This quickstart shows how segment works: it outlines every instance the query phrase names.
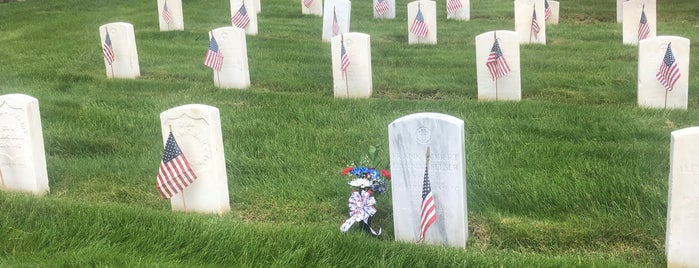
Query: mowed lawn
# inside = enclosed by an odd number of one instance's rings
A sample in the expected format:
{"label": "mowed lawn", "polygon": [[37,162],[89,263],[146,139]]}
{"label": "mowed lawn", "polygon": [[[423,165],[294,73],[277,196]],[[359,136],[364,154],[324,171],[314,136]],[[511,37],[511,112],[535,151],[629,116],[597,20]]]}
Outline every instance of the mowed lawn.
{"label": "mowed lawn", "polygon": [[[407,1],[397,1],[396,20],[374,20],[371,1],[353,1],[351,31],[370,34],[374,92],[370,99],[337,99],[333,97],[330,44],[321,41],[322,17],[301,14],[301,1],[262,0],[258,35],[246,37],[252,86],[244,90],[215,88],[212,70],[203,65],[210,30],[230,25],[230,1],[184,1],[185,31],[159,32],[156,1],[31,0],[0,4],[0,94],[23,93],[39,99],[50,189],[44,197],[0,191],[0,267],[98,266],[239,267],[665,267],[665,229],[667,208],[670,132],[699,124],[696,72],[698,47],[691,43],[690,70],[682,70],[689,79],[688,110],[647,109],[636,106],[638,47],[622,45],[622,25],[616,22],[615,1],[605,0],[561,1],[561,23],[547,26],[547,45],[521,45],[522,100],[518,102],[477,101],[475,36],[493,30],[514,30],[513,0],[471,1],[471,21],[446,20],[445,1],[438,1],[438,43],[434,45],[408,45]],[[379,168],[389,168],[387,125],[397,118],[417,112],[438,112],[465,120],[469,237],[466,249],[394,241],[391,188],[379,198],[373,224],[385,232],[375,239],[355,227],[345,234],[338,229],[347,217],[347,202],[351,189],[339,172],[363,156],[370,146],[378,146]],[[163,148],[159,114],[169,108],[192,103],[211,105],[220,110],[231,211],[223,215],[173,212],[154,186]],[[138,79],[106,79],[98,26],[113,22],[128,22],[134,25],[141,75]],[[675,0],[658,2],[657,34],[685,37],[693,41],[699,39],[699,7],[694,0]]]}

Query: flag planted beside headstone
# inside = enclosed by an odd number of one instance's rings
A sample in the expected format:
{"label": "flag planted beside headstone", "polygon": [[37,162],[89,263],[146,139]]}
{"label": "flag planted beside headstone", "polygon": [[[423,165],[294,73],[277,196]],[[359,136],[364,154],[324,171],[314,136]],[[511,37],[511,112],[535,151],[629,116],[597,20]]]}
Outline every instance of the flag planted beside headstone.
{"label": "flag planted beside headstone", "polygon": [[638,48],[638,105],[642,107],[668,109],[687,109],[688,103],[688,88],[690,73],[689,67],[690,59],[690,40],[686,38],[674,36],[658,36],[651,38],[640,40]]}
{"label": "flag planted beside headstone", "polygon": [[99,29],[101,39],[102,55],[104,59],[106,73],[108,78],[119,78],[134,79],[140,76],[140,70],[133,25],[123,22],[116,22],[100,26]]}

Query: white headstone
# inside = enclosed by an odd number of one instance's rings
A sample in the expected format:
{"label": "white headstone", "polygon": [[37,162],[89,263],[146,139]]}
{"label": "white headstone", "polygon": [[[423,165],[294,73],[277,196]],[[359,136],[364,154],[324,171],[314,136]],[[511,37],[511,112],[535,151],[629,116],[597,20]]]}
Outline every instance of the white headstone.
{"label": "white headstone", "polygon": [[261,13],[261,1],[259,0],[255,0],[256,13],[259,13],[257,14]]}
{"label": "white headstone", "polygon": [[531,43],[546,44],[546,34],[545,9],[544,0],[515,0],[514,4],[515,10],[515,30],[520,35],[520,44],[529,44]]}
{"label": "white headstone", "polygon": [[42,128],[38,100],[30,96],[21,94],[10,94],[0,96],[0,191],[19,191],[30,192],[37,195],[42,195],[50,191],[47,173]]}
{"label": "white headstone", "polygon": [[[623,3],[623,44],[632,45],[637,45],[640,39],[642,39],[642,32],[641,28],[647,28],[646,34],[646,38],[651,38],[656,36],[656,28],[657,24],[656,15],[656,4],[655,0],[630,0]],[[645,14],[646,19],[645,23],[641,23],[642,19],[642,14]]]}
{"label": "white headstone", "polygon": [[[99,27],[104,61],[106,69],[107,78],[121,78],[134,79],[140,76],[140,70],[134,31],[133,25],[125,22],[116,22],[103,25]],[[112,57],[105,56],[111,52]]]}
{"label": "white headstone", "polygon": [[670,165],[668,192],[668,204],[665,247],[667,262],[667,267],[699,267],[699,227],[699,181],[699,135],[699,127],[691,127],[671,132]]}
{"label": "white headstone", "polygon": [[214,29],[209,34],[209,40],[213,36],[218,44],[220,53],[223,55],[223,59],[220,72],[214,70],[214,82],[217,87],[222,88],[229,88],[244,89],[250,87],[250,81],[245,30],[239,28],[234,26],[227,26]]}
{"label": "white headstone", "polygon": [[387,19],[394,19],[395,17],[395,0],[373,0],[373,10],[374,18]]}
{"label": "white headstone", "polygon": [[324,4],[322,38],[323,41],[330,42],[332,37],[349,32],[350,26],[351,2],[346,0],[326,0]]}
{"label": "white headstone", "polygon": [[466,21],[470,20],[470,0],[446,0],[447,19],[461,20]]}
{"label": "white headstone", "polygon": [[[371,97],[373,88],[372,79],[371,50],[370,37],[368,34],[351,32],[349,33],[333,37],[331,41],[332,55],[332,63],[334,90],[334,97],[367,98]],[[346,59],[343,61],[342,50],[343,45],[345,51]],[[342,71],[343,62],[346,64],[346,70]]]}
{"label": "white headstone", "polygon": [[630,0],[617,0],[616,7],[617,23],[621,23],[623,20],[623,3]]}
{"label": "white headstone", "polygon": [[[419,240],[422,197],[426,173],[431,187],[437,219],[425,233],[423,243],[465,248],[468,237],[468,228],[466,186],[465,145],[464,121],[453,116],[436,113],[418,113],[402,117],[390,123],[388,127],[393,209],[395,239],[399,241],[415,242]],[[426,172],[427,153],[429,147],[429,168]]]}
{"label": "white headstone", "polygon": [[323,16],[323,1],[321,0],[301,0],[302,14],[307,15],[312,15]]}
{"label": "white headstone", "polygon": [[257,35],[258,31],[257,14],[257,7],[255,4],[254,0],[230,0],[231,20],[232,26],[244,29],[247,35]]}
{"label": "white headstone", "polygon": [[184,156],[185,155],[197,179],[182,191],[171,198],[171,206],[174,211],[190,211],[221,214],[230,211],[227,177],[219,111],[216,107],[198,104],[190,104],[169,109],[160,114],[163,143],[165,145],[171,130]]}
{"label": "white headstone", "polygon": [[[551,24],[555,25],[559,23],[559,19],[560,3],[557,1],[548,1],[550,11],[547,11],[551,13],[550,14],[546,21],[547,24]],[[546,10],[545,13],[547,12]]]}
{"label": "white headstone", "polygon": [[437,44],[437,31],[436,8],[436,2],[429,0],[420,0],[408,3],[407,7],[408,9],[407,17],[408,37],[409,44]]}
{"label": "white headstone", "polygon": [[[492,31],[481,34],[476,37],[476,57],[478,89],[478,100],[510,100],[517,101],[521,99],[520,51],[519,44],[519,33],[512,31]],[[498,41],[498,45],[502,54],[498,59],[495,47],[496,38]],[[493,58],[491,58],[491,52],[495,52]]]}
{"label": "white headstone", "polygon": [[184,30],[183,13],[181,0],[158,0],[157,3],[158,7],[158,11],[159,23],[160,31]]}
{"label": "white headstone", "polygon": [[[689,69],[690,55],[690,40],[686,38],[674,36],[659,36],[652,38],[641,40],[638,47],[638,105],[642,107],[673,109],[687,109],[688,105],[688,79],[690,75]],[[665,57],[668,52],[668,46],[670,46],[670,52],[677,67],[668,67],[665,63]],[[673,79],[674,75],[670,74],[675,72],[661,72],[661,67],[664,70],[677,70],[679,77],[678,79]],[[672,59],[668,58],[668,64]],[[668,85],[669,89],[664,86]]]}

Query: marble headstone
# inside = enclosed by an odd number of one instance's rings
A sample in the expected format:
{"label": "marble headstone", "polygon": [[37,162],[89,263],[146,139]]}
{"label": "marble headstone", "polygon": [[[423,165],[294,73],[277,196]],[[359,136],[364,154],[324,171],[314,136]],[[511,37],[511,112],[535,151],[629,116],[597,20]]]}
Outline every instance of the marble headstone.
{"label": "marble headstone", "polygon": [[31,96],[20,94],[10,94],[0,96],[0,191],[13,191],[30,192],[36,195],[42,195],[49,192],[49,187],[40,114],[38,100]]}
{"label": "marble headstone", "polygon": [[[492,31],[481,34],[476,37],[476,62],[477,66],[478,100],[506,100],[519,101],[521,97],[520,53],[519,42],[519,33],[512,31]],[[496,79],[493,78],[487,64],[490,54],[493,49],[496,37],[505,62],[509,68],[509,73]]]}
{"label": "marble headstone", "polygon": [[549,5],[550,13],[549,17],[546,19],[546,23],[555,25],[559,23],[560,5],[559,1],[548,1]]}
{"label": "marble headstone", "polygon": [[[689,69],[690,57],[690,40],[686,38],[674,36],[658,36],[652,38],[641,40],[638,47],[638,105],[642,107],[668,109],[687,109],[688,105],[688,79],[690,75]],[[666,89],[656,76],[659,72],[664,60],[669,45],[680,75],[670,90]]]}
{"label": "marble headstone", "polygon": [[[408,3],[407,8],[408,9],[407,16],[408,38],[409,44],[437,44],[437,30],[436,7],[436,2],[429,0],[420,0]],[[418,11],[420,11],[424,20],[427,30],[426,36],[419,36],[409,29],[418,21]]]}
{"label": "marble headstone", "polygon": [[651,38],[656,36],[656,28],[657,24],[656,15],[656,4],[655,0],[630,0],[623,3],[623,44],[630,45],[637,45],[639,41],[639,28],[641,28],[641,21],[642,13],[644,13],[646,17],[646,23],[648,30],[647,38]]}
{"label": "marble headstone", "polygon": [[[470,0],[446,0],[447,19],[460,20],[466,21],[470,20]],[[453,11],[449,12],[452,8],[449,7],[453,5]]]}
{"label": "marble headstone", "polygon": [[465,248],[468,237],[468,220],[467,216],[465,142],[464,121],[453,116],[436,113],[416,113],[399,118],[388,125],[390,163],[392,182],[393,217],[395,237],[396,241],[416,242],[419,237],[419,231],[423,184],[425,176],[427,152],[429,147],[429,160],[428,175],[436,209],[436,220],[427,231],[423,242],[427,244],[442,245]]}
{"label": "marble headstone", "polygon": [[[332,63],[334,90],[334,97],[367,98],[371,97],[373,87],[372,80],[371,49],[370,38],[369,34],[351,32],[345,34],[333,37],[331,41],[332,55]],[[349,63],[347,68],[344,72],[342,69],[342,48],[343,44]]]}
{"label": "marble headstone", "polygon": [[255,0],[256,13],[259,13],[257,14],[261,13],[261,1],[259,0]]}
{"label": "marble headstone", "polygon": [[[546,44],[546,34],[545,9],[544,0],[515,0],[514,4],[515,10],[515,31],[520,35],[520,44],[529,44],[531,43]],[[538,33],[536,30],[538,25]]]}
{"label": "marble headstone", "polygon": [[307,15],[312,15],[323,16],[323,0],[301,0],[301,2],[302,14]]}
{"label": "marble headstone", "polygon": [[197,212],[222,214],[230,210],[227,177],[219,110],[215,107],[198,104],[190,104],[172,108],[161,113],[160,118],[164,146],[171,130],[181,150],[188,160],[197,179],[182,191],[171,198],[172,211],[193,211]]}
{"label": "marble headstone", "polygon": [[330,42],[332,37],[349,32],[350,26],[351,2],[346,0],[327,0],[324,2],[323,19],[322,40],[326,42]]}
{"label": "marble headstone", "polygon": [[[106,24],[99,27],[100,37],[107,77],[110,78],[119,78],[134,79],[140,76],[140,70],[134,31],[133,25],[125,22],[115,22]],[[111,62],[105,55],[106,46],[109,46],[114,59]]]}
{"label": "marble headstone", "polygon": [[621,23],[623,20],[623,3],[630,0],[616,0],[616,9],[617,23]]}
{"label": "marble headstone", "polygon": [[184,30],[183,13],[181,0],[158,0],[157,3],[158,7],[158,11],[159,23],[160,31],[165,31]]}
{"label": "marble headstone", "polygon": [[373,0],[373,12],[374,18],[385,19],[394,19],[396,14],[395,13],[395,0]]}
{"label": "marble headstone", "polygon": [[214,29],[209,34],[209,40],[213,35],[218,43],[220,52],[224,58],[222,63],[220,72],[214,71],[214,83],[219,88],[227,88],[244,89],[250,87],[250,79],[247,52],[246,37],[245,30],[234,26],[227,26]]}
{"label": "marble headstone", "polygon": [[699,134],[699,127],[691,127],[671,132],[670,165],[668,192],[668,205],[666,229],[665,250],[667,261],[667,267],[699,267],[699,227],[699,180]]}
{"label": "marble headstone", "polygon": [[[234,21],[237,17],[247,16],[249,21],[243,28],[247,35],[258,35],[257,11],[257,7],[254,0],[230,0],[231,20],[233,27],[237,27]],[[242,10],[244,5],[244,11]]]}

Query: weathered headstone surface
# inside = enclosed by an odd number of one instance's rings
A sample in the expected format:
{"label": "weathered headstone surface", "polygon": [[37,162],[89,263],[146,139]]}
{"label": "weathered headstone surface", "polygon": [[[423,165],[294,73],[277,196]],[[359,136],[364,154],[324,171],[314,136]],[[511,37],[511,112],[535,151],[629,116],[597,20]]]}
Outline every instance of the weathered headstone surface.
{"label": "weathered headstone surface", "polygon": [[42,128],[38,100],[30,96],[21,94],[10,94],[0,96],[0,191],[15,191],[30,192],[37,195],[42,195],[50,191],[47,173]]}
{"label": "weathered headstone surface", "polygon": [[529,44],[531,43],[546,44],[546,34],[545,9],[544,0],[515,0],[514,4],[515,10],[515,31],[520,35],[520,44]]}
{"label": "weathered headstone surface", "polygon": [[470,20],[470,0],[446,0],[447,19],[460,20],[466,21]]}
{"label": "weathered headstone surface", "polygon": [[[492,31],[481,34],[476,37],[476,57],[478,89],[478,100],[510,100],[517,101],[521,99],[520,51],[519,44],[519,33],[512,31]],[[495,48],[495,39],[499,40],[497,46],[501,49],[499,54]]]}
{"label": "weathered headstone surface", "polygon": [[[656,28],[657,24],[656,15],[656,0],[630,0],[623,3],[623,44],[630,45],[637,45],[639,41],[644,38],[652,38],[656,36]],[[644,20],[642,15],[646,15]]]}
{"label": "weathered headstone surface", "polygon": [[233,26],[244,29],[247,35],[258,35],[257,11],[257,7],[254,0],[230,0],[231,18],[231,22]]}
{"label": "weathered headstone surface", "polygon": [[158,0],[157,3],[158,7],[158,11],[159,23],[160,31],[165,31],[184,30],[184,26],[182,5],[181,0]]}
{"label": "weathered headstone surface", "polygon": [[332,37],[349,32],[350,26],[351,2],[346,0],[326,0],[324,4],[323,18],[322,41],[331,42]]}
{"label": "weathered headstone surface", "polygon": [[699,230],[699,184],[699,138],[699,127],[691,127],[671,132],[671,138],[669,183],[665,249],[667,260],[667,267],[699,267]]}
{"label": "weathered headstone surface", "polygon": [[412,1],[407,6],[408,11],[407,15],[408,37],[409,44],[437,44],[437,31],[436,8],[436,2],[428,0]]}
{"label": "weathered headstone surface", "polygon": [[394,19],[395,17],[395,0],[373,0],[373,9],[374,18],[387,19]]}
{"label": "weathered headstone surface", "polygon": [[323,16],[323,0],[301,0],[301,2],[302,14],[307,15],[312,15]]}
{"label": "weathered headstone surface", "polygon": [[209,34],[209,38],[213,37],[217,40],[220,52],[224,57],[222,63],[220,72],[214,70],[214,82],[217,87],[222,88],[229,88],[244,89],[250,87],[250,79],[247,52],[246,37],[245,30],[239,28],[234,26],[227,26],[214,29]]}
{"label": "weathered headstone surface", "polygon": [[[688,105],[688,79],[690,75],[689,69],[690,55],[690,40],[686,38],[674,36],[659,36],[640,41],[638,48],[638,105],[642,107],[654,108],[677,109],[687,109]],[[668,52],[668,45],[670,48]]]}
{"label": "weathered headstone surface", "polygon": [[182,152],[186,157],[197,179],[181,192],[171,197],[171,206],[174,211],[190,211],[221,214],[230,211],[227,177],[219,111],[216,107],[198,104],[190,104],[172,108],[161,113],[160,118],[164,145],[171,131],[177,142]]}
{"label": "weathered headstone surface", "polygon": [[[551,13],[550,14],[546,19],[546,23],[548,24],[552,24],[554,25],[559,23],[560,11],[560,5],[559,1],[548,1],[550,11],[547,11]],[[546,9],[545,11],[545,15],[547,13]]]}
{"label": "weathered headstone surface", "polygon": [[[102,48],[107,77],[110,78],[119,78],[134,79],[140,76],[140,70],[134,31],[133,25],[125,22],[116,22],[103,25],[99,27]],[[107,56],[108,53],[112,56]]]}
{"label": "weathered headstone surface", "polygon": [[[393,215],[395,239],[399,241],[415,242],[419,239],[421,207],[424,182],[427,177],[431,187],[437,219],[425,233],[423,242],[427,244],[444,245],[465,248],[468,237],[468,229],[466,185],[465,144],[464,121],[453,116],[436,113],[416,113],[399,118],[388,125],[390,161],[392,180]],[[429,147],[429,163],[426,173],[427,153]]]}
{"label": "weathered headstone surface", "polygon": [[370,38],[369,34],[349,32],[345,34],[333,37],[331,41],[332,55],[332,64],[334,88],[334,97],[363,98],[367,98],[371,97],[373,88],[372,79],[371,51]]}
{"label": "weathered headstone surface", "polygon": [[616,7],[616,9],[617,23],[621,23],[623,20],[623,3],[628,1],[630,0],[617,0]]}

